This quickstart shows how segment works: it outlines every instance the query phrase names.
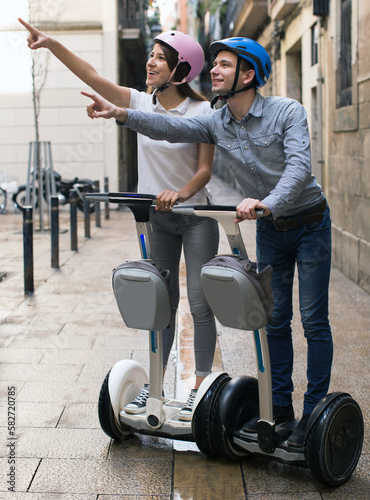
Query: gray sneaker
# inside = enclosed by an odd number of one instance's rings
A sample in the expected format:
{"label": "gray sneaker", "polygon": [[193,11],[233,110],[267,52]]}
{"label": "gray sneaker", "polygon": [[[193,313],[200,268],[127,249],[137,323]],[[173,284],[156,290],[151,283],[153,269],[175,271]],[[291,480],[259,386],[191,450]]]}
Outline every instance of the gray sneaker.
{"label": "gray sneaker", "polygon": [[194,401],[197,394],[197,389],[192,389],[187,400],[187,401],[182,408],[179,413],[179,420],[184,421],[190,421],[192,418]]}
{"label": "gray sneaker", "polygon": [[137,397],[131,402],[127,404],[124,408],[125,413],[134,414],[144,413],[146,410],[146,404],[147,400],[149,397],[149,384],[144,384],[144,386],[141,390]]}

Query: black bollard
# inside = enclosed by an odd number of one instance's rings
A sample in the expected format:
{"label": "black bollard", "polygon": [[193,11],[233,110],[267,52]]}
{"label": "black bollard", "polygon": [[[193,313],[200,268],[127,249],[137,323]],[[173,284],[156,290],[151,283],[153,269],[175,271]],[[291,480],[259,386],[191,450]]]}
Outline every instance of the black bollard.
{"label": "black bollard", "polygon": [[[101,227],[101,217],[100,202],[98,201],[96,201],[94,205],[96,227]],[[100,184],[99,180],[96,180],[94,183],[94,192],[100,193]]]}
{"label": "black bollard", "polygon": [[69,194],[70,208],[70,223],[71,245],[71,251],[78,251],[78,235],[77,231],[78,227],[77,222],[77,200],[78,196],[75,189],[71,189]]}
{"label": "black bollard", "polygon": [[[108,177],[105,177],[104,180],[104,192],[107,193],[109,192]],[[105,202],[105,219],[109,219],[109,202]]]}
{"label": "black bollard", "polygon": [[33,247],[33,210],[32,206],[25,206],[23,212],[23,242],[24,264],[24,294],[32,294],[34,291],[34,270]]}
{"label": "black bollard", "polygon": [[51,268],[59,268],[59,200],[57,195],[55,195],[50,197],[51,203]]}
{"label": "black bollard", "polygon": [[90,204],[89,199],[88,201],[84,195],[84,202],[83,206],[84,210],[84,224],[85,234],[85,238],[89,238],[91,237],[90,226]]}

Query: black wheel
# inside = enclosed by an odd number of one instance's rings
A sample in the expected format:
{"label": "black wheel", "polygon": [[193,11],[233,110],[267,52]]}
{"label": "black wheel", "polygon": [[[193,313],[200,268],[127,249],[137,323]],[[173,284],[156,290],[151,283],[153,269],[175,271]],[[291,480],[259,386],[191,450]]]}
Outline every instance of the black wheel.
{"label": "black wheel", "polygon": [[113,410],[110,399],[108,385],[110,370],[104,380],[100,391],[98,403],[98,412],[99,420],[102,430],[111,438],[115,440],[122,441],[129,437],[133,433],[127,426],[127,431],[122,424],[117,423]]}
{"label": "black wheel", "polygon": [[219,420],[219,406],[218,401],[224,387],[230,381],[230,377],[227,374],[223,373],[214,381],[194,411],[192,422],[192,430],[197,445],[201,452],[210,457],[219,457],[220,455],[217,444],[215,442],[214,430],[215,426],[215,420]]}
{"label": "black wheel", "polygon": [[20,186],[17,192],[13,194],[12,199],[13,204],[15,208],[19,210],[23,210],[26,203],[26,187],[24,186]]}
{"label": "black wheel", "polygon": [[234,432],[242,427],[244,423],[253,418],[258,414],[259,407],[258,382],[256,378],[244,376],[233,378],[225,387],[219,402],[220,406],[220,422],[216,429],[217,441],[221,455],[228,459],[240,461],[244,457],[250,454],[233,443],[233,436]]}
{"label": "black wheel", "polygon": [[[82,192],[82,197],[84,194],[93,193],[94,191],[94,186],[92,182],[90,183],[86,183],[81,190]],[[77,198],[77,206],[79,210],[83,212],[84,210],[84,198],[79,196]],[[89,209],[90,213],[94,213],[95,209],[95,203],[90,203]],[[84,181],[79,181],[82,182]]]}
{"label": "black wheel", "polygon": [[318,480],[330,486],[338,486],[346,482],[351,476],[357,465],[361,453],[364,434],[364,426],[362,412],[356,401],[347,394],[342,394],[327,406],[309,431],[306,439],[305,454],[307,462],[313,476]]}
{"label": "black wheel", "polygon": [[0,187],[0,213],[4,213],[6,212],[7,198],[7,194],[5,190]]}

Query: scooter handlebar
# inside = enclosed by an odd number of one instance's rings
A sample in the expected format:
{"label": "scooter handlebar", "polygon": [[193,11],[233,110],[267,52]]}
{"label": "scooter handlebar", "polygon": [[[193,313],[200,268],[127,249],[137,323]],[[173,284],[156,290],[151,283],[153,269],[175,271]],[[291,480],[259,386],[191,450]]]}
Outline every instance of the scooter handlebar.
{"label": "scooter handlebar", "polygon": [[109,201],[108,197],[108,193],[88,193],[90,194],[85,194],[85,197],[88,201],[93,202],[107,202]]}
{"label": "scooter handlebar", "polygon": [[[89,193],[85,195],[86,199],[92,202],[106,202],[118,204],[129,205],[157,205],[156,196],[157,195],[136,193],[112,192],[107,193]],[[174,204],[178,204],[177,200]]]}
{"label": "scooter handlebar", "polygon": [[[182,205],[184,206],[173,207],[173,212],[178,214],[187,215],[195,215],[207,217],[212,217],[216,219],[218,215],[222,215],[222,217],[232,220],[237,218],[236,206],[218,205]],[[260,218],[264,216],[264,209],[259,209],[255,211],[256,215],[256,218]]]}
{"label": "scooter handlebar", "polygon": [[147,194],[116,192],[110,192],[108,193],[90,193],[85,195],[89,201],[98,202],[106,202],[120,204],[148,204],[152,205],[156,204],[156,195]]}

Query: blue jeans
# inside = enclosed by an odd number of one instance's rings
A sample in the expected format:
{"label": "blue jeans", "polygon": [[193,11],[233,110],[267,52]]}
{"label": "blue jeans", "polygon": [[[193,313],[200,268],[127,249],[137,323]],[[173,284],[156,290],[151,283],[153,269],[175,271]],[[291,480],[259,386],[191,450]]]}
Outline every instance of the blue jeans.
{"label": "blue jeans", "polygon": [[159,268],[170,270],[170,287],[171,291],[172,313],[170,325],[163,332],[163,358],[164,368],[166,367],[174,338],[176,314],[179,301],[179,268],[181,253],[183,248],[186,267],[187,294],[194,325],[194,350],[196,375],[204,377],[211,373],[216,341],[216,328],[214,316],[205,298],[201,283],[200,274],[202,265],[206,263],[216,255],[218,249],[219,237],[218,223],[213,219],[195,216],[189,216],[153,210],[150,219],[153,233],[154,259]]}
{"label": "blue jeans", "polygon": [[273,266],[272,285],[274,300],[274,308],[272,320],[267,327],[267,331],[271,365],[273,396],[274,404],[285,406],[291,404],[293,388],[292,376],[293,366],[293,348],[291,322],[293,314],[292,293],[295,266],[297,262],[301,321],[307,341],[307,391],[305,392],[303,412],[310,414],[320,399],[326,395],[329,387],[333,352],[333,346],[328,314],[328,293],[331,262],[331,224],[329,207],[327,209],[321,222],[282,232],[275,229],[272,223],[262,219],[257,221],[257,257],[259,269],[263,269],[268,263]]}

